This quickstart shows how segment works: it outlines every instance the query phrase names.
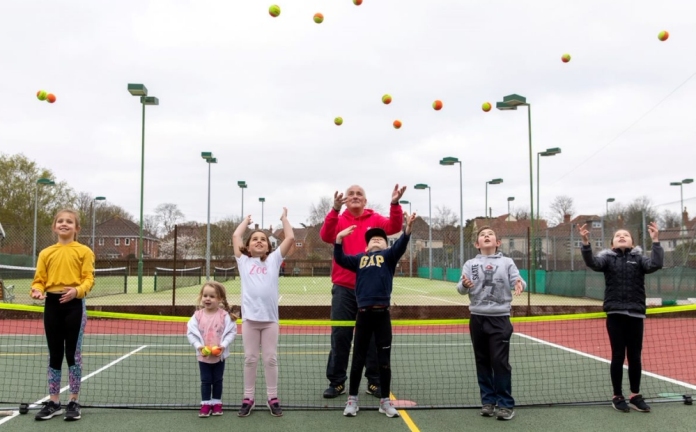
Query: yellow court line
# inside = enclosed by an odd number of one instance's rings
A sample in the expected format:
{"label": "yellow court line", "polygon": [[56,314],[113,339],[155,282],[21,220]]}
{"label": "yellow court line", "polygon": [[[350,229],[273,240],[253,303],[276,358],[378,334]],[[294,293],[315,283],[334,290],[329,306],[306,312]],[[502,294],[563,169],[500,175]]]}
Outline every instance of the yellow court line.
{"label": "yellow court line", "polygon": [[[406,410],[404,409],[399,409],[398,411],[401,417],[411,432],[420,432],[420,430],[410,417]],[[390,399],[393,400],[398,400],[395,396],[391,391],[390,393]]]}

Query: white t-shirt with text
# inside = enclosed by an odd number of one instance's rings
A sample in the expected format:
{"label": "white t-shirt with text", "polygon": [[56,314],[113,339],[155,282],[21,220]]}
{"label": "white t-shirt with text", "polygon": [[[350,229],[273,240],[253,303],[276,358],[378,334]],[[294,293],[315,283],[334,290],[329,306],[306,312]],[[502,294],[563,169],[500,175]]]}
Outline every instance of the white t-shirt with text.
{"label": "white t-shirt with text", "polygon": [[279,322],[278,308],[279,288],[279,271],[283,258],[278,248],[263,261],[259,258],[242,255],[236,258],[238,265],[241,282],[241,305],[242,321],[249,320],[264,322]]}

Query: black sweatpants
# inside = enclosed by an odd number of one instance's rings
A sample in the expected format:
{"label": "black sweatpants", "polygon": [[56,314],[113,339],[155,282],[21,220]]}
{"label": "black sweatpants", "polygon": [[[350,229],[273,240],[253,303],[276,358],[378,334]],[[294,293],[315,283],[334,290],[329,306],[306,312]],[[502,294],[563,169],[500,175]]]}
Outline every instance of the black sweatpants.
{"label": "black sweatpants", "polygon": [[477,375],[482,403],[510,409],[514,408],[514,399],[512,395],[512,369],[509,362],[510,340],[513,333],[513,327],[508,316],[488,316],[471,314],[470,323],[470,333],[475,356]]}
{"label": "black sweatpants", "polygon": [[607,315],[606,325],[612,352],[610,368],[610,374],[614,395],[622,395],[622,383],[624,359],[628,358],[628,373],[631,393],[639,393],[642,369],[641,357],[644,329],[644,319],[621,314],[610,314]]}
{"label": "black sweatpants", "polygon": [[379,379],[382,398],[389,398],[390,392],[391,371],[390,366],[390,357],[392,338],[392,331],[389,307],[365,308],[358,309],[355,328],[353,354],[349,382],[349,395],[357,397],[360,384],[362,370],[363,370],[373,337],[377,350],[377,360],[379,372]]}
{"label": "black sweatpants", "polygon": [[48,382],[49,386],[49,394],[59,394],[61,379],[61,372],[64,355],[68,365],[70,391],[73,395],[79,393],[82,373],[82,360],[81,349],[83,334],[87,319],[86,310],[84,299],[74,299],[66,303],[60,303],[61,293],[47,293],[45,302],[44,315],[44,325],[49,353]]}

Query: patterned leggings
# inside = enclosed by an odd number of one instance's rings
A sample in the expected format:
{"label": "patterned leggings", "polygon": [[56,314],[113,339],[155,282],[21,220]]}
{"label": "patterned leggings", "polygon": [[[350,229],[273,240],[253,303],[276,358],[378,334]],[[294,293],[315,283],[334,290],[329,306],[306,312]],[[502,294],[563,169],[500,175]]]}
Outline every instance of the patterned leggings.
{"label": "patterned leggings", "polygon": [[82,362],[81,349],[84,330],[87,321],[87,317],[84,299],[74,299],[69,302],[60,304],[59,300],[62,294],[47,293],[44,312],[44,325],[49,353],[48,378],[49,395],[56,395],[60,393],[63,356],[67,360],[69,375],[69,389],[71,394],[79,394],[82,375]]}

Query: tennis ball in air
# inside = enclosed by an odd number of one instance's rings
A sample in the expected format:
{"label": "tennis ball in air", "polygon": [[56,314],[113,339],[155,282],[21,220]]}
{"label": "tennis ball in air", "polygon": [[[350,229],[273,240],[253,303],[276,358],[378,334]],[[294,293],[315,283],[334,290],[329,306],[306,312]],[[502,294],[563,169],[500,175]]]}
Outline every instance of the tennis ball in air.
{"label": "tennis ball in air", "polygon": [[211,350],[209,347],[205,346],[201,349],[201,355],[205,357],[209,356],[211,354]]}
{"label": "tennis ball in air", "polygon": [[277,17],[279,16],[281,11],[279,6],[277,5],[273,5],[269,7],[269,14],[273,17]]}
{"label": "tennis ball in air", "polygon": [[564,63],[568,63],[571,59],[571,58],[570,54],[566,53],[564,54],[563,54],[561,58]]}
{"label": "tennis ball in air", "polygon": [[213,346],[211,349],[211,354],[215,356],[219,356],[222,352],[222,348],[218,346]]}
{"label": "tennis ball in air", "polygon": [[54,103],[56,100],[56,96],[54,94],[48,93],[46,97],[46,100],[50,103]]}
{"label": "tennis ball in air", "polygon": [[47,97],[47,92],[44,90],[39,90],[36,95],[37,95],[37,98],[41,101],[45,101]]}
{"label": "tennis ball in air", "polygon": [[402,122],[399,120],[395,120],[393,123],[393,127],[396,129],[400,129],[402,125]]}
{"label": "tennis ball in air", "polygon": [[356,6],[360,6],[362,4],[363,0],[353,0],[353,2]]}
{"label": "tennis ball in air", "polygon": [[342,125],[343,121],[342,117],[336,117],[334,120],[335,125],[339,126]]}
{"label": "tennis ball in air", "polygon": [[432,105],[433,109],[438,111],[442,109],[443,105],[442,101],[438,100],[435,100]]}
{"label": "tennis ball in air", "polygon": [[382,102],[385,104],[390,104],[392,100],[392,97],[388,94],[384,94],[382,98]]}
{"label": "tennis ball in air", "polygon": [[313,18],[315,23],[319,24],[323,22],[324,18],[322,14],[320,13],[316,13]]}
{"label": "tennis ball in air", "polygon": [[482,105],[482,109],[484,112],[488,112],[490,111],[492,106],[491,105],[489,102],[484,102]]}
{"label": "tennis ball in air", "polygon": [[668,31],[660,31],[658,35],[658,39],[661,41],[665,41],[668,39],[669,35]]}

